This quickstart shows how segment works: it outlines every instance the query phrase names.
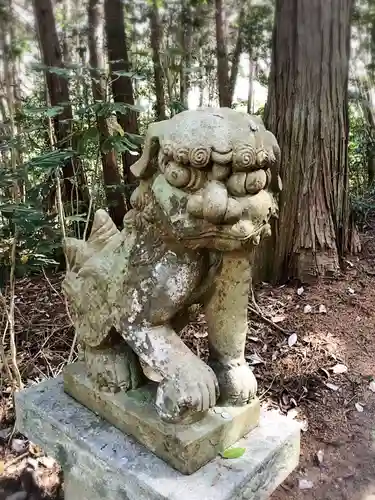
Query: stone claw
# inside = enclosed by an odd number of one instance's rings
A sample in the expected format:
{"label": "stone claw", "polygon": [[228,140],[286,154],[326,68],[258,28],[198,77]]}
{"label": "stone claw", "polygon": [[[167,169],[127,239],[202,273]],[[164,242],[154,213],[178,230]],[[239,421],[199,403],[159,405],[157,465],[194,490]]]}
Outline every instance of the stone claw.
{"label": "stone claw", "polygon": [[218,379],[220,391],[220,404],[228,406],[241,406],[247,404],[255,397],[257,390],[257,381],[251,369],[245,361],[241,362],[237,362],[213,367]]}
{"label": "stone claw", "polygon": [[199,413],[204,412],[215,406],[219,391],[218,381],[215,374],[212,369],[198,358],[194,357],[187,362],[183,360],[177,368],[174,376],[161,382],[157,391],[156,402],[156,406],[159,416],[166,422],[176,423],[181,421],[194,413]]}

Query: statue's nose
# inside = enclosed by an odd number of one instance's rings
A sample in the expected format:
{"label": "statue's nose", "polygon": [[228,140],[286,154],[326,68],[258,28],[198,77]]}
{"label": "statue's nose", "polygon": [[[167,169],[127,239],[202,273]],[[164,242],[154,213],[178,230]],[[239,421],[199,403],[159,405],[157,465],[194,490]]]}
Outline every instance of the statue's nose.
{"label": "statue's nose", "polygon": [[211,180],[206,183],[202,192],[191,196],[188,202],[187,209],[190,214],[196,217],[204,219],[213,224],[232,224],[236,222],[240,219],[242,213],[242,209],[238,201],[233,198],[229,197],[225,184],[216,180]]}

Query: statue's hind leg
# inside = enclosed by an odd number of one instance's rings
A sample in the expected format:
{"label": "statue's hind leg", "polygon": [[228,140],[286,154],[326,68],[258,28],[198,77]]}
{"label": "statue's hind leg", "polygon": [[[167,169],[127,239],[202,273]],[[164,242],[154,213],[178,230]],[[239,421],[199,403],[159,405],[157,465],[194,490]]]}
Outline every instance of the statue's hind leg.
{"label": "statue's hind leg", "polygon": [[88,374],[95,385],[101,390],[109,392],[113,392],[126,391],[137,388],[144,383],[145,379],[138,357],[117,332],[113,328],[108,336],[108,340],[101,345],[91,347],[87,344],[83,346],[83,358],[85,362]]}

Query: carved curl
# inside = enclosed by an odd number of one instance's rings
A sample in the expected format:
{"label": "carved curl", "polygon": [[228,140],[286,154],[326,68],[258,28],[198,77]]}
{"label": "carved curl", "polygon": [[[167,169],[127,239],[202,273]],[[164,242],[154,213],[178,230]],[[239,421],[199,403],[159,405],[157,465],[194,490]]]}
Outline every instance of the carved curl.
{"label": "carved curl", "polygon": [[198,147],[192,148],[189,153],[189,161],[192,166],[196,168],[203,168],[207,166],[210,160],[211,154],[211,150],[212,149],[201,146]]}
{"label": "carved curl", "polygon": [[237,145],[233,152],[233,170],[247,170],[256,165],[256,158],[257,160],[256,153],[254,147],[248,144],[241,144]]}

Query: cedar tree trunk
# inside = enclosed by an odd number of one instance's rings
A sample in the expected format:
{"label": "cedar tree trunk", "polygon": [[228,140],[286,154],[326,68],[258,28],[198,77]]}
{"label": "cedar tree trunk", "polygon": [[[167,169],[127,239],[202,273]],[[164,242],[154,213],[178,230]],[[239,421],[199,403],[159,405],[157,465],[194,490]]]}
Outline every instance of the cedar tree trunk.
{"label": "cedar tree trunk", "polygon": [[347,157],[348,135],[348,69],[350,46],[350,28],[352,0],[277,0],[276,5],[272,63],[266,117],[266,125],[277,137],[281,150],[281,175],[283,182],[283,190],[280,196],[280,212],[275,231],[275,254],[271,255],[274,280],[296,277],[305,280],[318,276],[334,273],[339,269],[340,259],[347,251],[356,248],[356,233],[351,221],[348,194],[348,164]]}
{"label": "cedar tree trunk", "polygon": [[[119,173],[115,151],[113,149],[107,152],[103,152],[103,144],[105,140],[110,134],[106,117],[97,115],[96,119],[100,137],[101,159],[102,163],[104,183],[109,214],[117,226],[121,226],[126,211],[124,199],[121,188],[122,184],[122,180]],[[102,33],[101,0],[89,0],[88,9],[88,42],[90,58],[90,64],[92,76],[92,90],[94,101],[105,101],[105,95],[103,83],[100,71],[103,67],[103,63],[102,48],[100,42],[100,34]]]}

